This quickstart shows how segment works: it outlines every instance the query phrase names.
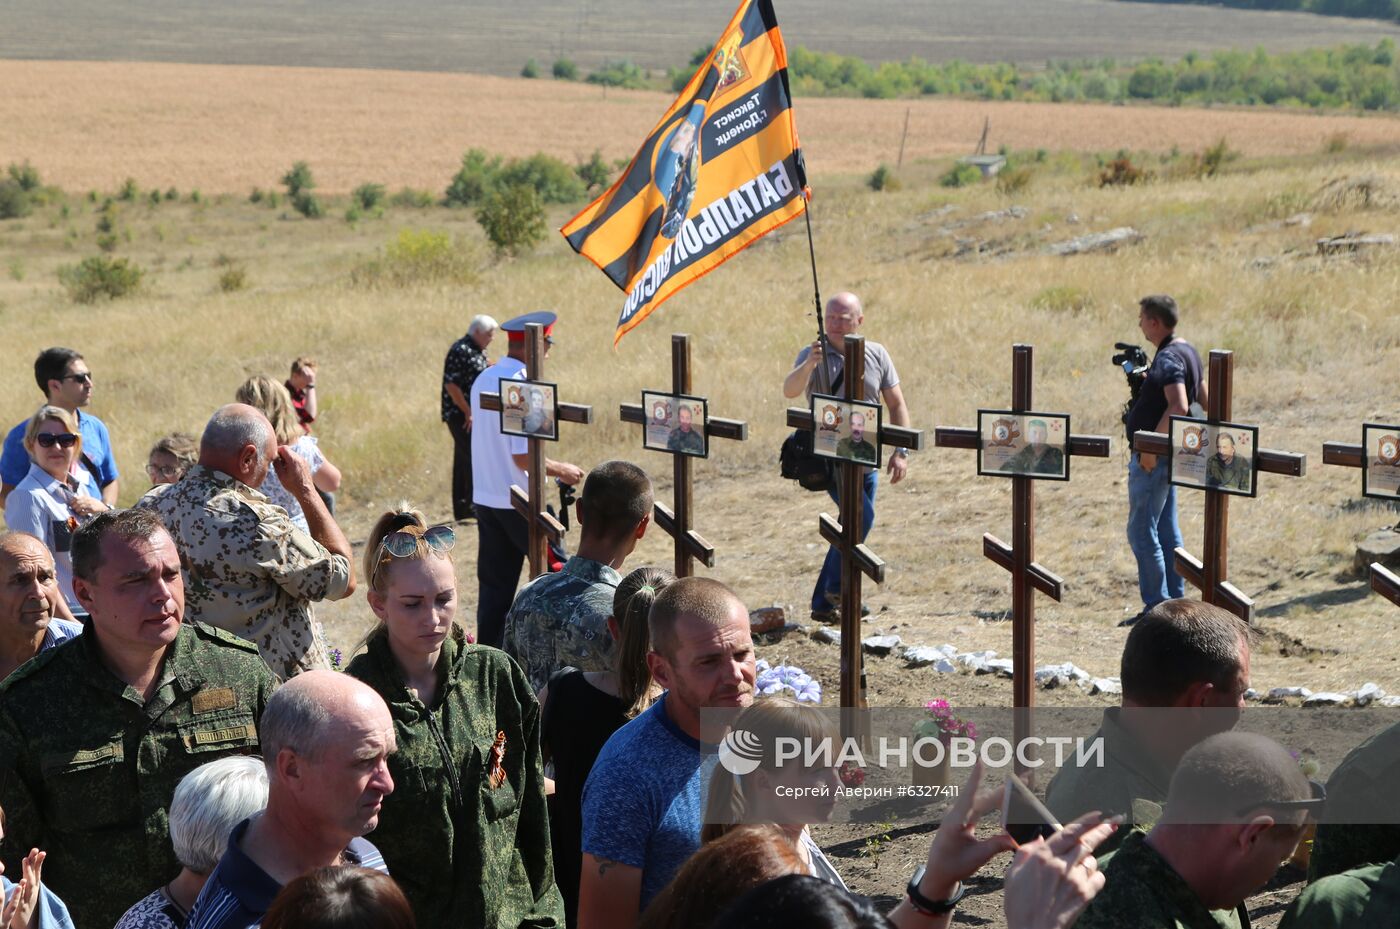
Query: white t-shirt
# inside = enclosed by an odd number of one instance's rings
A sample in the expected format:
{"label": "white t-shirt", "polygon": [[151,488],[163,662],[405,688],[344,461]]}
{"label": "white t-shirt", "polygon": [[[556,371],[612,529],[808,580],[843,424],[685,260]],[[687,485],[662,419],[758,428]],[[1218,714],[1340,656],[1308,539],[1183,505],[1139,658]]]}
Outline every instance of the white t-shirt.
{"label": "white t-shirt", "polygon": [[[303,509],[292,494],[283,487],[274,468],[270,466],[265,479],[259,490],[273,503],[284,508],[295,525],[303,531],[309,533],[308,525]],[[325,458],[319,450],[317,440],[314,436],[302,435],[289,447],[308,464],[313,475],[318,471],[325,462]]]}
{"label": "white t-shirt", "polygon": [[480,397],[484,393],[500,393],[500,381],[507,379],[522,380],[525,375],[525,362],[506,356],[478,375],[471,388],[470,403],[472,414],[471,445],[472,450],[473,504],[495,509],[511,510],[510,489],[512,484],[528,488],[526,472],[515,465],[512,455],[528,452],[528,440],[523,437],[505,435],[500,432],[500,414],[496,411],[483,411]]}

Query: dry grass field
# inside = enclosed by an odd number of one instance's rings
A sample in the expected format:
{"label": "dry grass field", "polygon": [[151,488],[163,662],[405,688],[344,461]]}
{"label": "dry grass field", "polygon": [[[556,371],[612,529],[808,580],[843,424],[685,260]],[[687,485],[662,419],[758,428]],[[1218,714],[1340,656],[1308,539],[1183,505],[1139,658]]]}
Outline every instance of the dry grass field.
{"label": "dry grass field", "polygon": [[[517,157],[542,150],[572,161],[599,149],[608,159],[629,158],[670,99],[655,92],[607,90],[597,86],[455,74],[121,63],[0,61],[0,126],[0,163],[28,159],[43,168],[46,179],[73,191],[113,189],[129,176],[144,186],[245,194],[252,186],[272,187],[294,159],[309,160],[323,191],[344,192],[367,180],[442,191],[470,146]],[[947,100],[889,101],[819,99],[798,101],[797,120],[811,172],[817,176],[870,171],[878,162],[895,162],[906,115],[910,113],[906,163],[970,152],[989,117],[991,146],[1102,151],[1197,151],[1227,136],[1232,148],[1254,156],[1312,154],[1336,136],[1359,148],[1400,145],[1400,120],[1383,116],[1327,116],[1281,111],[997,103]]]}
{"label": "dry grass field", "polygon": [[[194,4],[179,0],[7,0],[0,38],[0,58],[151,61],[472,72],[514,76],[531,57],[544,64],[565,55],[588,71],[609,60],[628,59],[658,72],[686,60],[697,46],[712,41],[738,2],[658,3],[653,0],[475,0],[467,5],[415,0],[386,4],[368,0],[242,0],[236,3]],[[940,0],[915,4],[889,0],[777,0],[777,15],[790,45],[857,55],[873,62],[919,56],[929,60],[1011,61],[1036,65],[1051,59],[1168,56],[1227,47],[1283,49],[1373,41],[1384,35],[1400,36],[1397,23],[1195,6],[1158,6],[1102,0]]]}

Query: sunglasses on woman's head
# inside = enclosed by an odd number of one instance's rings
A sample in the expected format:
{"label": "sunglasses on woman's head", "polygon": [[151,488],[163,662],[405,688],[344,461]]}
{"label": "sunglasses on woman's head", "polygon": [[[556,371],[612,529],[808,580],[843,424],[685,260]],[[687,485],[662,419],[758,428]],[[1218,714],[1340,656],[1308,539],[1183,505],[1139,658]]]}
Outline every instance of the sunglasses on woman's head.
{"label": "sunglasses on woman's head", "polygon": [[402,530],[389,533],[381,541],[381,545],[391,556],[403,558],[412,556],[416,550],[420,537],[431,551],[441,555],[451,551],[455,543],[455,532],[452,526],[442,525],[429,528],[416,533]]}
{"label": "sunglasses on woman's head", "polygon": [[35,436],[38,445],[44,448],[52,448],[55,444],[64,449],[72,448],[79,437],[73,433],[64,433],[56,434],[42,431]]}

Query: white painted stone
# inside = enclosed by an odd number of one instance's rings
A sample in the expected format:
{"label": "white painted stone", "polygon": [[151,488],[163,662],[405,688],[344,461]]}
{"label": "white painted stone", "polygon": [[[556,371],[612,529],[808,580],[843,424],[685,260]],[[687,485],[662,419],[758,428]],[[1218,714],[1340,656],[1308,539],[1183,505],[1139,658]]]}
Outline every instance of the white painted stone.
{"label": "white painted stone", "polygon": [[901,644],[901,638],[897,635],[869,636],[861,641],[862,647],[867,653],[880,657],[888,655]]}
{"label": "white painted stone", "polygon": [[1385,691],[1373,682],[1367,682],[1357,691],[1351,695],[1357,706],[1367,706],[1374,701],[1382,698],[1386,696]]}
{"label": "white painted stone", "polygon": [[1379,705],[1386,707],[1400,707],[1400,696],[1387,695],[1387,696],[1382,697],[1377,701]]}
{"label": "white painted stone", "polygon": [[818,627],[812,634],[812,639],[818,642],[823,643],[839,645],[841,640],[841,635],[839,631],[825,627]]}
{"label": "white painted stone", "polygon": [[1319,693],[1314,693],[1303,701],[1303,706],[1331,706],[1346,704],[1351,698],[1346,694],[1330,692],[1323,692]]}
{"label": "white painted stone", "polygon": [[917,668],[939,664],[946,664],[950,670],[956,668],[941,649],[925,646],[908,646],[903,649],[901,655],[907,663],[908,668]]}
{"label": "white painted stone", "polygon": [[1121,694],[1122,690],[1120,680],[1114,676],[1109,678],[1093,678],[1090,682],[1090,695],[1105,694]]}
{"label": "white painted stone", "polygon": [[1268,694],[1268,699],[1273,700],[1279,700],[1291,698],[1308,698],[1314,693],[1309,689],[1305,687],[1275,687],[1270,690]]}
{"label": "white painted stone", "polygon": [[995,673],[1004,677],[1013,677],[1013,659],[994,658],[985,661],[985,673]]}

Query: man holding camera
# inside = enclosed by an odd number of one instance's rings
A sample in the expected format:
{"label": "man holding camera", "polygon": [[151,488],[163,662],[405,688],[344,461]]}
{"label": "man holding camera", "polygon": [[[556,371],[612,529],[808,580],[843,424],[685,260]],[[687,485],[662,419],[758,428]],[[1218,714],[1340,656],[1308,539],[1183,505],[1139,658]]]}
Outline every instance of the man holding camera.
{"label": "man holding camera", "polygon": [[[1168,462],[1150,454],[1130,452],[1128,479],[1129,512],[1127,533],[1138,567],[1138,578],[1143,611],[1119,624],[1130,627],[1158,602],[1184,597],[1184,583],[1174,566],[1174,550],[1183,543],[1177,519],[1175,492],[1168,479]],[[1192,403],[1206,404],[1207,393],[1200,356],[1194,347],[1174,334],[1180,313],[1173,297],[1152,294],[1140,300],[1139,328],[1157,350],[1136,398],[1124,419],[1130,450],[1134,434],[1139,431],[1169,432],[1170,416],[1189,416]]]}

